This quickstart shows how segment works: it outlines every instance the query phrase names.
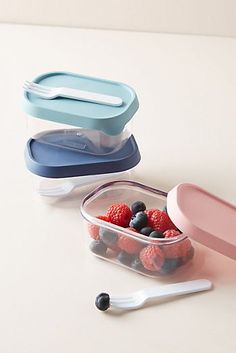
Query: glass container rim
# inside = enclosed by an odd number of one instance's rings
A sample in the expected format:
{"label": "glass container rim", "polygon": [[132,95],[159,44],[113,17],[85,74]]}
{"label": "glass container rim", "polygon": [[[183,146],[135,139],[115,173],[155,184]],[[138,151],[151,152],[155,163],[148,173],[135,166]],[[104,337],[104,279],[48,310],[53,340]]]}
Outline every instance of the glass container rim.
{"label": "glass container rim", "polygon": [[188,237],[187,235],[182,233],[176,237],[166,238],[150,238],[140,233],[137,233],[133,231],[128,229],[99,219],[87,213],[85,209],[87,204],[95,197],[101,194],[107,189],[111,187],[119,185],[120,186],[131,186],[137,189],[141,189],[153,194],[161,196],[166,198],[168,193],[164,191],[159,190],[153,187],[131,180],[127,180],[116,180],[102,184],[93,190],[83,198],[80,208],[80,211],[84,219],[90,223],[115,231],[118,233],[124,234],[128,237],[130,237],[140,241],[145,242],[150,245],[169,245],[174,244],[183,240]]}

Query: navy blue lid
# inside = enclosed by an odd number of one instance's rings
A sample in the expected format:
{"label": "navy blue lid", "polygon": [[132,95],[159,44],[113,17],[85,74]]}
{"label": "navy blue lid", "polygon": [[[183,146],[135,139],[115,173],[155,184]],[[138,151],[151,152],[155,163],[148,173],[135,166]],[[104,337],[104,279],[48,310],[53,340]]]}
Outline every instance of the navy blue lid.
{"label": "navy blue lid", "polygon": [[48,144],[39,140],[31,139],[28,140],[25,151],[25,159],[27,167],[32,173],[43,177],[54,178],[61,178],[91,175],[112,173],[124,171],[132,168],[139,163],[141,156],[135,139],[132,134],[130,137],[119,150],[112,153],[104,154],[100,154],[86,153],[82,151],[69,149],[58,146]]}

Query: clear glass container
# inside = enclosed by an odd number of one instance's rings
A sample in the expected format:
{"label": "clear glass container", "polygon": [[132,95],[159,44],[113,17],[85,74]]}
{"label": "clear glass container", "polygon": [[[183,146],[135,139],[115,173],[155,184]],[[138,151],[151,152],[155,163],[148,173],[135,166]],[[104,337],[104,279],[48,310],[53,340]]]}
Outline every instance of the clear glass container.
{"label": "clear glass container", "polygon": [[30,137],[46,144],[59,147],[67,148],[72,150],[81,151],[85,153],[88,153],[100,155],[111,153],[119,150],[131,135],[131,122],[127,123],[122,132],[117,135],[109,135],[99,130],[82,128],[83,127],[73,127],[73,126],[34,117],[28,116],[28,132]]}
{"label": "clear glass container", "polygon": [[163,210],[166,205],[166,201],[167,193],[133,181],[123,180],[106,183],[97,188],[84,198],[81,207],[81,212],[84,219],[86,237],[89,243],[89,247],[93,254],[101,258],[147,276],[153,277],[171,274],[186,266],[194,258],[194,249],[192,243],[186,234],[181,234],[175,237],[167,238],[152,238],[133,231],[128,228],[124,228],[96,217],[105,215],[109,207],[113,204],[124,203],[130,207],[135,201],[143,201],[148,209],[158,209]]}
{"label": "clear glass container", "polygon": [[34,190],[41,196],[48,199],[53,197],[53,199],[66,197],[74,193],[79,193],[82,188],[84,192],[91,190],[91,187],[95,187],[104,183],[110,180],[118,179],[130,179],[133,173],[133,169],[125,171],[116,173],[101,174],[84,176],[61,178],[48,178],[32,174]]}

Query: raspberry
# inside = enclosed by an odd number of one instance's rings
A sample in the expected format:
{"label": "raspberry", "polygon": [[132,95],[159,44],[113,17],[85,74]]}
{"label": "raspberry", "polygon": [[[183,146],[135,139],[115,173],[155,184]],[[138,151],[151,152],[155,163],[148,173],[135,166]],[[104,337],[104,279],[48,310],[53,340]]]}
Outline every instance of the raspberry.
{"label": "raspberry", "polygon": [[107,249],[106,257],[112,259],[110,258],[115,258],[116,257],[118,253],[117,250],[114,250],[110,248]]}
{"label": "raspberry", "polygon": [[158,271],[162,266],[164,262],[164,256],[162,252],[159,247],[152,245],[150,245],[142,249],[139,256],[141,261],[143,265],[147,270],[154,271]]}
{"label": "raspberry", "polygon": [[170,238],[175,237],[181,234],[178,230],[173,229],[169,229],[165,231],[164,234],[165,238]]}
{"label": "raspberry", "polygon": [[[124,235],[120,235],[119,238],[118,243],[117,243],[119,248],[127,253],[132,254],[138,253],[142,248],[142,243],[137,240],[133,238]],[[133,230],[132,228],[128,228],[128,229]]]}
{"label": "raspberry", "polygon": [[164,212],[160,210],[156,209],[157,210],[149,210],[149,212],[146,212],[148,216],[148,226],[152,227],[153,229],[157,231],[164,232],[169,229],[177,229],[175,225],[172,222],[168,215]]}
{"label": "raspberry", "polygon": [[114,204],[110,206],[107,212],[107,215],[111,223],[115,224],[122,227],[127,227],[129,224],[132,214],[132,213],[129,207],[125,204]]}
{"label": "raspberry", "polygon": [[158,211],[158,209],[147,209],[149,210],[145,210],[146,215],[147,213],[148,220],[150,220],[152,216],[155,211]]}
{"label": "raspberry", "polygon": [[[101,228],[97,225],[90,223],[88,223],[88,231],[90,236],[95,240],[99,240],[100,236],[99,238],[99,228]],[[96,218],[97,218],[104,221],[109,222],[109,218],[106,216],[96,216]]]}
{"label": "raspberry", "polygon": [[125,228],[129,230],[137,233],[137,230],[135,228],[131,227],[129,227]]}
{"label": "raspberry", "polygon": [[185,239],[180,241],[173,244],[168,244],[163,246],[162,250],[166,258],[170,258],[185,257],[188,255],[189,251],[191,248],[192,247],[191,242],[188,238]]}
{"label": "raspberry", "polygon": [[177,242],[173,244],[169,244],[163,245],[162,250],[166,258],[177,258],[181,257],[181,251],[180,244]]}
{"label": "raspberry", "polygon": [[189,238],[188,238],[184,239],[184,240],[180,242],[180,247],[181,257],[185,257],[188,256],[190,249],[191,251],[192,246],[191,242]]}

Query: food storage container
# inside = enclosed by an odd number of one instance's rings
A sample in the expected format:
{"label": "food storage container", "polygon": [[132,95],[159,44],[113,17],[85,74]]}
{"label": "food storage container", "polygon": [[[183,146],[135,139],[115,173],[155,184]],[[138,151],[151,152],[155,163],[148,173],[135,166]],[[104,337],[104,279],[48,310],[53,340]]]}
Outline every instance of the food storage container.
{"label": "food storage container", "polygon": [[[104,184],[93,191],[84,198],[81,207],[81,212],[84,219],[86,236],[89,243],[89,247],[93,254],[110,262],[115,263],[147,276],[155,277],[173,273],[179,271],[194,262],[194,240],[236,260],[236,239],[231,229],[236,229],[236,207],[231,205],[198,187],[191,184],[180,184],[168,193],[156,189],[136,182],[123,180],[110,182]],[[145,204],[148,218],[147,224],[141,227],[162,227],[157,237],[153,237],[140,230],[130,228],[128,223],[123,227],[114,223],[114,217],[111,212],[111,204],[125,204],[130,208],[137,200]],[[129,219],[133,220],[130,213]]]}
{"label": "food storage container", "polygon": [[133,169],[139,162],[141,157],[135,140],[132,135],[120,150],[106,155],[99,155],[89,154],[78,151],[68,149],[58,146],[50,146],[37,140],[31,139],[27,142],[25,153],[25,159],[28,170],[32,173],[36,190],[41,196],[50,197],[63,197],[69,194],[74,190],[86,185],[90,185],[94,183],[101,182],[106,179],[126,177],[131,173]]}
{"label": "food storage container", "polygon": [[60,97],[53,99],[44,99],[34,94],[25,91],[24,96],[24,109],[28,116],[28,120],[29,136],[34,139],[46,144],[94,154],[105,154],[119,150],[131,135],[130,121],[138,108],[138,100],[135,91],[130,87],[121,83],[70,73],[61,72],[53,72],[37,76],[32,82],[49,87],[63,87],[74,89],[82,90],[86,92],[110,96],[119,98],[121,101],[121,105],[108,105],[91,101],[77,100]]}
{"label": "food storage container", "polygon": [[138,107],[138,100],[134,90],[125,84],[64,72],[52,72],[37,77],[33,82],[52,87],[58,87],[62,86],[120,98],[122,104],[116,106],[103,104],[87,101],[70,99],[61,97],[49,100],[28,92],[24,92],[24,110],[29,114],[28,121],[30,136],[25,149],[25,159],[27,168],[34,175],[36,189],[40,195],[50,197],[60,197],[68,194],[77,188],[86,185],[90,185],[99,181],[109,179],[113,176],[118,179],[123,174],[126,178],[129,173],[140,161],[140,153],[135,139],[130,130],[130,121]]}

